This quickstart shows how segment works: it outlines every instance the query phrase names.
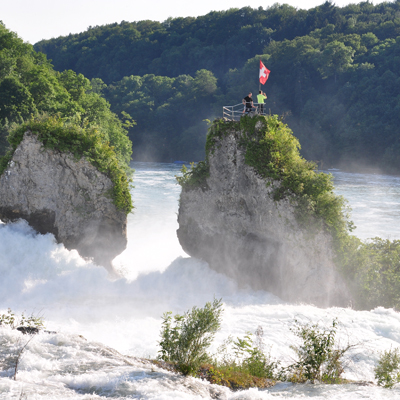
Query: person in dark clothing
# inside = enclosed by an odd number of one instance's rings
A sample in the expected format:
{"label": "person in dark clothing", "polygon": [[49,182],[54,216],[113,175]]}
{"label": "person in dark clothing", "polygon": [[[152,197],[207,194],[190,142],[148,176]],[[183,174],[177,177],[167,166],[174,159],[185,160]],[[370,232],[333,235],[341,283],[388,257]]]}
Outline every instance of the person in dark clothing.
{"label": "person in dark clothing", "polygon": [[245,106],[243,113],[245,112],[246,114],[252,111],[253,108],[257,108],[253,105],[252,93],[250,92],[247,96],[243,98],[242,102]]}

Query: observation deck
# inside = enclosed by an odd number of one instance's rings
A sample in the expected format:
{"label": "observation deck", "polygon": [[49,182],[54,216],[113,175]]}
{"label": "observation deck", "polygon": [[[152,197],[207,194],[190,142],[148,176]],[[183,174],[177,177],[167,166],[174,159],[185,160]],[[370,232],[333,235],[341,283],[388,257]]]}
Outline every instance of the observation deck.
{"label": "observation deck", "polygon": [[[266,115],[266,111],[265,104],[259,103],[253,103],[254,107],[251,111],[246,113],[245,109],[245,105],[242,103],[241,103],[231,106],[223,106],[223,118],[224,118],[229,121],[237,121],[244,115]],[[261,112],[261,106],[264,106],[263,112]]]}

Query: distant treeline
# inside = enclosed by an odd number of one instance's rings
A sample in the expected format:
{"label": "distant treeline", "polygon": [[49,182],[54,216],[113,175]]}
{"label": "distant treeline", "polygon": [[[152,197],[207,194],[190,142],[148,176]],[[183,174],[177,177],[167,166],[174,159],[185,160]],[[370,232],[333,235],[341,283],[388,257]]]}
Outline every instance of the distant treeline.
{"label": "distant treeline", "polygon": [[272,73],[264,89],[268,94],[267,109],[284,116],[303,146],[302,153],[306,158],[323,162],[325,166],[358,164],[381,168],[387,172],[400,173],[400,0],[374,5],[368,1],[339,8],[328,2],[309,10],[301,10],[285,5],[254,9],[248,7],[220,12],[212,12],[202,17],[169,19],[163,22],[144,21],[92,27],[84,33],[38,42],[34,49],[45,53],[59,71],[70,69],[92,79],[93,90],[104,95],[115,112],[128,112],[138,124],[129,130],[134,146],[134,158],[167,161],[179,159],[198,160],[203,158],[207,124],[203,120],[222,115],[222,105],[237,104],[250,90],[255,94],[258,89],[258,60],[262,59]]}

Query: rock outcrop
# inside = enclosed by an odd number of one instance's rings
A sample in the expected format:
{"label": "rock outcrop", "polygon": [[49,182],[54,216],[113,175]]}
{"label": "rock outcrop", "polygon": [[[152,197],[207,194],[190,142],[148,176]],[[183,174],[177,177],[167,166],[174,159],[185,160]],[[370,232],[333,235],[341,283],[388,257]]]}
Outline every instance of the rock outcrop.
{"label": "rock outcrop", "polygon": [[310,232],[300,226],[296,219],[294,207],[288,199],[274,201],[271,195],[274,186],[267,185],[268,181],[260,177],[253,168],[245,164],[243,147],[239,144],[242,133],[238,128],[217,137],[212,149],[208,154],[209,176],[203,185],[193,186],[183,185],[178,216],[179,228],[177,232],[179,240],[184,250],[190,255],[207,261],[210,267],[235,279],[243,286],[248,285],[257,290],[267,290],[288,301],[296,301],[312,303],[320,306],[341,305],[348,305],[349,299],[346,289],[333,261],[332,237],[322,230]]}
{"label": "rock outcrop", "polygon": [[127,247],[126,228],[127,218],[125,213],[117,210],[111,198],[108,194],[112,186],[111,180],[83,158],[77,160],[70,154],[44,148],[36,135],[26,132],[22,141],[16,149],[8,168],[0,177],[0,219],[4,222],[14,221],[20,218],[25,219],[39,234],[52,233],[58,242],[63,243],[67,249],[76,249],[84,258],[92,258],[98,264],[112,270],[111,261]]}

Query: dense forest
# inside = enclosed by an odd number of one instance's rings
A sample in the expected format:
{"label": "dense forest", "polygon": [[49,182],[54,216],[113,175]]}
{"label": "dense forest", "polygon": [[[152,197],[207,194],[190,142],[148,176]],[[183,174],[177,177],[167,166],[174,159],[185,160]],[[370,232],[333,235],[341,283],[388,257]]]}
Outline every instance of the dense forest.
{"label": "dense forest", "polygon": [[[172,161],[177,159],[192,161],[203,159],[208,120],[222,115],[222,106],[237,104],[250,91],[257,93],[259,58],[272,72],[264,88],[268,96],[267,108],[271,113],[282,115],[300,140],[303,157],[319,162],[325,167],[375,167],[391,173],[400,173],[400,0],[374,5],[368,1],[339,8],[329,1],[308,11],[277,4],[270,7],[232,9],[195,18],[170,18],[162,23],[151,21],[125,22],[93,27],[82,33],[39,42],[34,46],[35,50],[45,53],[58,72],[54,74],[58,82],[66,72],[91,79],[86,91],[111,104],[111,110],[121,115],[132,116],[137,125],[129,128],[129,136],[133,143],[133,157],[137,160]],[[44,57],[34,52],[36,58]]]}
{"label": "dense forest", "polygon": [[[68,126],[77,128],[92,129],[103,143],[108,143],[112,146],[121,168],[129,173],[129,166],[132,150],[132,145],[128,137],[126,128],[132,124],[128,115],[122,116],[122,120],[110,110],[110,104],[94,90],[90,81],[82,75],[71,70],[67,70],[60,72],[55,71],[43,53],[36,52],[31,45],[23,42],[16,34],[6,29],[4,25],[0,22],[0,156],[4,155],[11,147],[7,139],[10,133],[17,128],[18,124],[37,119],[43,119],[50,116],[57,118]],[[7,157],[0,160],[0,174],[2,171],[2,165],[7,161]]]}

